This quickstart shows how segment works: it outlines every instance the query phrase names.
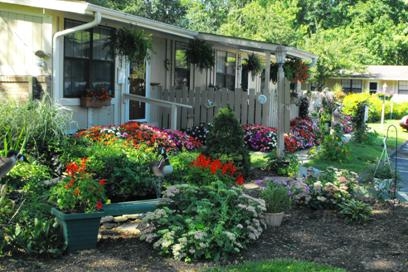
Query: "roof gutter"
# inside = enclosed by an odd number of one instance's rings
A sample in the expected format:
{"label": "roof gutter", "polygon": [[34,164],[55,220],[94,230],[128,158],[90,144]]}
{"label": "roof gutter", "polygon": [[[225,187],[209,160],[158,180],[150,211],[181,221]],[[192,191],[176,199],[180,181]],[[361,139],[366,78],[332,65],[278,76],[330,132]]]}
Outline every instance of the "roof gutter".
{"label": "roof gutter", "polygon": [[[61,37],[80,31],[94,27],[100,24],[102,17],[100,12],[95,12],[94,16],[94,20],[87,23],[57,32],[53,36],[53,44],[52,42],[53,48],[52,52],[53,60],[52,70],[53,72],[53,87],[52,85],[53,93],[56,94],[61,94],[62,90],[57,92],[62,85],[62,69],[58,69],[62,64],[62,59],[63,61],[62,55],[57,55],[63,51],[62,48]],[[57,98],[54,94],[53,100],[56,102]]]}

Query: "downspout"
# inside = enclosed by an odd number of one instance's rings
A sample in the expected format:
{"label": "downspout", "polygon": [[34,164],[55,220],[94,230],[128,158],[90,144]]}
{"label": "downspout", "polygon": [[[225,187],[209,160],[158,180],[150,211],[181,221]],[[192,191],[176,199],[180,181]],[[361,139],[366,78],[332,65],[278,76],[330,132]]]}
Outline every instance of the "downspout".
{"label": "downspout", "polygon": [[[52,49],[53,63],[52,67],[53,75],[53,86],[52,84],[53,102],[57,102],[61,95],[62,91],[58,89],[62,86],[62,70],[58,69],[62,67],[62,56],[57,54],[62,53],[60,40],[59,38],[72,33],[83,30],[91,28],[100,24],[102,17],[100,12],[96,11],[94,15],[94,20],[90,22],[71,28],[67,29],[57,32],[53,35],[53,51]],[[58,90],[58,95],[56,94]]]}

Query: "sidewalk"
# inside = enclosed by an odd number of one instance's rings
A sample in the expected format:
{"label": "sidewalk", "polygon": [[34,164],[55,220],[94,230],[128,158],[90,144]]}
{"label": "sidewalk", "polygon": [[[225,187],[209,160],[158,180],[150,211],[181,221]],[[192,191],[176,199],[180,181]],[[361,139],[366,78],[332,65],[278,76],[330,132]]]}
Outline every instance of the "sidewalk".
{"label": "sidewalk", "polygon": [[398,151],[390,156],[391,163],[394,167],[395,160],[397,164],[397,171],[399,175],[398,185],[399,189],[397,193],[397,197],[401,200],[406,201],[408,201],[408,141],[401,146],[399,147]]}

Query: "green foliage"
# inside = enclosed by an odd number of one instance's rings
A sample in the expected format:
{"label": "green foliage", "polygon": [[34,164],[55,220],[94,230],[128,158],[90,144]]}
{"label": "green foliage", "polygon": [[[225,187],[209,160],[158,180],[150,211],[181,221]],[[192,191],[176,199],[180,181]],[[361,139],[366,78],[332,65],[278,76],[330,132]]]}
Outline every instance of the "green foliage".
{"label": "green foliage", "polygon": [[367,127],[364,120],[365,110],[368,105],[367,106],[367,101],[362,101],[357,104],[356,109],[355,115],[352,116],[352,119],[354,131],[353,137],[355,141],[360,143],[367,139]]}
{"label": "green foliage", "polygon": [[36,218],[32,219],[27,217],[9,229],[8,237],[8,241],[12,246],[14,251],[22,251],[30,255],[53,256],[59,256],[63,253],[64,245],[63,237],[61,231],[62,231],[55,218],[50,219],[42,218]]}
{"label": "green foliage", "polygon": [[358,222],[360,223],[365,222],[369,220],[372,213],[372,208],[367,204],[359,200],[353,199],[348,199],[343,202],[344,203],[339,204],[340,211],[339,212],[348,220],[354,222]]}
{"label": "green foliage", "polygon": [[86,170],[86,159],[81,159],[81,163],[73,162],[68,164],[66,169],[67,175],[64,179],[59,182],[50,189],[50,202],[54,203],[62,212],[71,213],[82,213],[93,212],[102,209],[102,204],[105,199],[105,190],[104,186],[106,182],[105,180],[97,180]]}
{"label": "green foliage", "polygon": [[95,144],[87,149],[86,153],[89,160],[89,171],[96,177],[106,179],[106,193],[108,198],[115,202],[128,200],[132,200],[154,196],[157,177],[153,176],[150,166],[153,161],[157,160],[157,156],[152,148],[141,145],[138,149],[132,148],[125,148],[121,143],[109,145]]}
{"label": "green foliage", "polygon": [[267,187],[261,191],[261,198],[264,199],[266,208],[266,212],[273,213],[283,212],[291,208],[291,201],[288,190],[285,186],[275,184],[271,182],[269,183],[268,183]]}
{"label": "green foliage", "polygon": [[270,152],[267,156],[268,161],[267,162],[267,166],[266,168],[273,171],[279,175],[282,176],[296,177],[298,173],[299,169],[299,160],[298,160],[296,155],[290,154],[285,154],[285,156],[280,158],[277,158],[275,153],[274,152]]}
{"label": "green foliage", "polygon": [[346,272],[346,270],[339,268],[335,268],[330,266],[317,264],[312,262],[298,261],[287,259],[288,260],[276,259],[271,260],[257,261],[251,261],[240,264],[224,266],[217,267],[204,270],[204,272],[254,272],[252,271],[261,272],[323,272]]}
{"label": "green foliage", "polygon": [[154,248],[164,255],[180,260],[190,261],[202,259],[218,260],[240,252],[252,241],[258,239],[264,228],[261,218],[261,214],[265,209],[264,201],[244,194],[240,188],[235,187],[231,188],[219,181],[205,186],[182,184],[169,187],[163,194],[164,202],[154,212],[148,213],[144,219],[150,226],[140,239],[153,243]]}
{"label": "green foliage", "polygon": [[4,177],[1,182],[9,184],[12,187],[16,189],[21,188],[26,184],[30,182],[33,183],[39,183],[43,181],[51,178],[50,170],[47,166],[40,164],[36,161],[30,163],[24,162],[18,162],[15,167],[11,169],[7,176]]}
{"label": "green foliage", "polygon": [[186,54],[187,61],[192,64],[197,65],[201,70],[206,69],[213,67],[215,62],[213,52],[211,45],[206,42],[203,40],[191,40],[187,49]]}
{"label": "green foliage", "polygon": [[134,28],[123,28],[118,30],[115,34],[112,39],[112,46],[118,54],[123,56],[127,56],[130,61],[131,62],[136,64],[137,67],[143,65],[146,58],[149,58],[149,52],[152,48],[152,40],[151,35],[147,34],[142,30]]}
{"label": "green foliage", "polygon": [[243,69],[245,69],[248,71],[252,72],[253,75],[257,75],[261,73],[262,69],[262,66],[261,61],[258,56],[253,53],[247,56],[249,57],[246,59],[244,59],[243,65]]}
{"label": "green foliage", "polygon": [[320,149],[317,154],[317,156],[327,160],[343,162],[347,160],[350,152],[349,144],[342,141],[343,134],[340,127],[335,127],[333,131],[329,134],[324,136],[323,141],[321,144]]}
{"label": "green foliage", "polygon": [[299,117],[304,118],[308,117],[309,115],[309,100],[307,96],[302,96],[300,97],[299,106]]}
{"label": "green foliage", "polygon": [[249,153],[245,146],[244,139],[244,133],[238,121],[235,117],[233,111],[228,107],[220,109],[214,120],[214,125],[210,130],[206,142],[206,148],[205,153],[214,158],[221,158],[227,156],[227,160],[232,160],[237,167],[241,169],[245,176],[248,174],[250,164],[249,159]]}
{"label": "green foliage", "polygon": [[5,151],[12,148],[18,151],[26,151],[34,156],[38,156],[47,149],[49,145],[53,143],[57,143],[64,138],[64,134],[71,120],[71,115],[59,106],[51,102],[51,100],[48,96],[44,96],[41,100],[34,100],[23,103],[19,103],[10,100],[0,106],[0,114],[2,117],[0,121],[0,131],[5,132],[0,135],[0,150]]}

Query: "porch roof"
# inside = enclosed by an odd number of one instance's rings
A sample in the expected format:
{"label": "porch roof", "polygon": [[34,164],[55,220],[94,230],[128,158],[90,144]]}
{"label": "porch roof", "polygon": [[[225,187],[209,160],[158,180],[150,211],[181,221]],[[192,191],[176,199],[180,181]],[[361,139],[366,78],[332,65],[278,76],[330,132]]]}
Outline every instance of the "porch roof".
{"label": "porch roof", "polygon": [[380,80],[403,81],[408,81],[408,66],[390,65],[367,65],[365,72],[355,73],[351,73],[338,76],[333,78],[341,79],[344,78],[362,79],[375,80]]}
{"label": "porch roof", "polygon": [[128,24],[155,31],[189,39],[201,39],[216,44],[226,45],[238,49],[274,54],[278,46],[282,47],[288,56],[290,56],[314,62],[317,58],[317,56],[308,52],[291,47],[282,45],[233,37],[198,32],[189,30],[176,26],[164,23],[139,16],[133,15],[92,4],[84,1],[72,0],[50,0],[46,1],[42,0],[0,0],[1,2],[18,5],[27,6],[57,11],[88,15],[92,15],[96,12],[100,13],[102,18],[114,21]]}

